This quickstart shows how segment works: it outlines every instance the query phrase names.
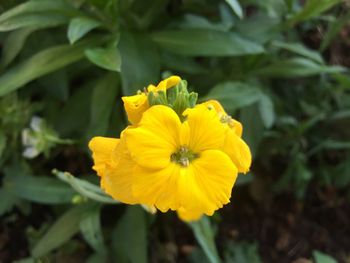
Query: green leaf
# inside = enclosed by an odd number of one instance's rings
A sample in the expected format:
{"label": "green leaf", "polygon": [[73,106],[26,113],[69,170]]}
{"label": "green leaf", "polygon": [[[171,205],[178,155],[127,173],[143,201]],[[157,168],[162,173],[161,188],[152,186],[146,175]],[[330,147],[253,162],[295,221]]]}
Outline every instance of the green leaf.
{"label": "green leaf", "polygon": [[292,52],[296,54],[301,55],[318,63],[323,65],[324,61],[322,57],[319,52],[311,50],[307,48],[303,45],[299,43],[287,43],[276,40],[271,43],[271,45],[274,47],[281,48]]}
{"label": "green leaf", "polygon": [[27,13],[44,12],[52,11],[55,12],[70,13],[75,12],[75,9],[65,1],[57,0],[54,1],[50,0],[31,0],[16,6],[0,15],[0,23],[9,19],[13,17],[22,15]]}
{"label": "green leaf", "polygon": [[332,257],[331,256],[316,250],[314,250],[313,253],[313,257],[315,261],[315,263],[337,263],[337,260],[336,260]]}
{"label": "green leaf", "polygon": [[250,263],[261,263],[262,261],[260,258],[256,244],[252,244],[244,242],[235,243],[233,242],[229,242],[226,247],[224,251],[225,262],[229,262]]}
{"label": "green leaf", "polygon": [[77,15],[81,13],[68,3],[64,1],[58,0],[54,1],[48,0],[32,0],[16,6],[0,15],[0,31],[6,31],[16,29],[22,27],[37,26],[42,27],[59,25],[65,23],[69,21],[66,17]]}
{"label": "green leaf", "polygon": [[162,61],[163,68],[175,70],[181,72],[192,74],[202,74],[206,72],[207,70],[204,66],[196,62],[194,58],[177,55],[172,54],[167,52],[163,52],[161,57]]}
{"label": "green leaf", "polygon": [[90,124],[88,130],[88,137],[90,138],[97,135],[101,136],[105,136],[108,130],[111,115],[116,101],[116,97],[119,89],[119,77],[115,73],[111,73],[106,75],[97,82],[94,88],[92,96],[91,105],[91,115]]}
{"label": "green leaf", "polygon": [[4,188],[0,188],[0,201],[1,199],[0,206],[0,216],[1,216],[5,213],[10,211],[13,207],[19,200],[18,197]]}
{"label": "green leaf", "polygon": [[93,63],[98,66],[105,69],[118,72],[119,70],[120,72],[121,64],[121,57],[119,51],[117,47],[109,47],[107,48],[94,48],[85,50],[85,54],[88,59]]}
{"label": "green leaf", "polygon": [[104,242],[100,219],[100,206],[96,206],[96,208],[92,209],[85,214],[83,219],[80,222],[80,230],[84,238],[88,243],[97,253],[101,254],[105,254],[106,250]]}
{"label": "green leaf", "polygon": [[149,41],[148,37],[145,35],[140,35],[127,32],[122,32],[119,46],[122,58],[121,74],[123,95],[134,95],[137,91],[142,89],[152,83],[154,84],[158,83],[160,76],[160,63],[158,51],[153,43]]}
{"label": "green leaf", "polygon": [[214,232],[210,224],[209,218],[205,216],[201,216],[203,217],[198,221],[192,222],[188,224],[191,228],[194,234],[196,239],[200,245],[207,257],[210,263],[220,263],[221,261],[216,248],[215,241]]}
{"label": "green leaf", "polygon": [[95,28],[99,27],[101,24],[99,21],[92,18],[86,17],[78,17],[71,20],[69,25],[67,35],[70,43],[72,44],[79,40],[80,39],[89,32]]}
{"label": "green leaf", "polygon": [[212,88],[208,94],[200,100],[207,100],[214,99],[219,101],[228,112],[233,112],[238,109],[252,104],[260,100],[261,94],[259,90],[255,88],[248,84],[240,82],[225,82],[219,84]]}
{"label": "green leaf", "polygon": [[83,58],[85,49],[102,41],[101,39],[88,39],[90,40],[82,41],[75,46],[67,45],[62,45],[49,48],[40,52],[18,65],[3,73],[0,77],[0,97],[19,88],[31,81],[37,78],[73,63]]}
{"label": "green leaf", "polygon": [[13,30],[23,28],[32,27],[45,28],[49,27],[53,27],[65,24],[69,22],[68,18],[62,15],[54,13],[48,14],[50,13],[46,13],[44,14],[25,14],[23,15],[10,18],[2,22],[0,22],[0,32],[10,31]]}
{"label": "green leaf", "polygon": [[2,156],[2,155],[6,147],[6,145],[7,139],[5,134],[1,129],[0,132],[0,161]]}
{"label": "green leaf", "polygon": [[188,29],[186,30],[174,30],[162,31],[152,34],[152,39],[163,48],[177,54],[192,56],[237,56],[251,54],[258,54],[264,52],[264,48],[260,45],[243,38],[235,33],[201,29]]}
{"label": "green leaf", "polygon": [[330,23],[330,24],[327,29],[327,30],[322,39],[322,41],[320,47],[320,51],[324,51],[330,44],[331,42],[346,24],[349,22],[350,18],[350,12],[347,13],[347,14],[338,18],[334,19],[334,21]]}
{"label": "green leaf", "polygon": [[26,40],[30,34],[34,32],[37,28],[33,28],[27,27],[29,28],[20,29],[10,33],[3,43],[3,47],[1,59],[0,64],[1,68],[4,68],[8,66],[16,57],[24,46]]}
{"label": "green leaf", "polygon": [[39,241],[35,245],[31,253],[33,257],[38,258],[43,256],[47,254],[56,248],[57,248],[66,242],[79,231],[79,225],[85,214],[90,208],[91,210],[91,205],[88,204],[76,206],[70,209],[65,213],[53,224]]}
{"label": "green leaf", "polygon": [[62,109],[60,109],[53,120],[55,124],[54,127],[62,137],[74,137],[76,136],[80,138],[83,133],[87,130],[89,124],[90,118],[89,114],[85,114],[90,111],[91,103],[90,103],[92,95],[93,90],[93,86],[89,83],[86,85],[81,85],[70,97]]}
{"label": "green leaf", "polygon": [[35,259],[31,257],[29,258],[25,258],[18,260],[13,261],[13,263],[36,263]]}
{"label": "green leaf", "polygon": [[113,199],[102,191],[100,187],[89,182],[85,180],[80,179],[67,172],[62,172],[57,170],[53,170],[53,172],[58,178],[64,182],[68,183],[72,188],[83,196],[95,201],[102,203],[112,204],[116,204],[121,203],[118,201]]}
{"label": "green leaf", "polygon": [[237,1],[239,0],[225,0],[227,4],[231,7],[234,13],[241,19],[243,18],[243,11],[241,6],[239,2]]}
{"label": "green leaf", "polygon": [[113,257],[115,260],[115,262],[122,263],[147,263],[147,231],[148,225],[147,225],[145,212],[138,206],[128,206],[126,211],[118,222],[112,234],[112,250],[114,254]]}
{"label": "green leaf", "polygon": [[240,112],[241,121],[243,125],[244,128],[243,137],[249,146],[254,157],[256,153],[264,134],[264,125],[257,103],[241,109]]}
{"label": "green leaf", "polygon": [[331,74],[338,73],[346,71],[345,67],[337,66],[331,66],[321,65],[310,60],[299,57],[283,60],[282,60],[266,66],[260,69],[255,71],[255,74],[260,75],[268,76],[283,77],[287,78],[292,77],[304,77],[308,76],[321,74],[326,73]]}
{"label": "green leaf", "polygon": [[270,127],[274,124],[275,118],[274,107],[272,102],[269,96],[265,95],[266,94],[261,93],[258,105],[260,114],[265,128],[272,128]]}
{"label": "green leaf", "polygon": [[287,22],[290,26],[294,26],[297,23],[317,16],[331,8],[337,4],[341,3],[341,0],[308,0],[301,11],[297,13],[288,20]]}
{"label": "green leaf", "polygon": [[46,204],[52,204],[71,203],[74,195],[74,191],[65,184],[61,182],[54,178],[39,176],[33,176],[8,173],[4,180],[4,186],[7,191],[16,196],[20,198],[34,202]]}

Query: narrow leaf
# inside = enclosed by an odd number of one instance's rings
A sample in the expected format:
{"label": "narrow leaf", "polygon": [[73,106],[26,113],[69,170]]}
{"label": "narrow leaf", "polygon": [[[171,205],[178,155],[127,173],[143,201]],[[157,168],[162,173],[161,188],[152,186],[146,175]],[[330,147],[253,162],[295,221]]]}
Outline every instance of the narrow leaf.
{"label": "narrow leaf", "polygon": [[74,46],[68,45],[62,45],[49,48],[38,53],[15,67],[11,68],[0,76],[0,96],[2,96],[21,87],[31,81],[37,78],[73,63],[83,58],[85,49],[102,41],[101,39],[88,39],[90,40],[83,41]]}
{"label": "narrow leaf", "polygon": [[116,101],[116,97],[118,92],[118,88],[119,79],[116,73],[111,73],[106,75],[96,83],[93,91],[91,103],[91,113],[90,124],[88,130],[88,137],[90,138],[97,135],[103,136],[106,135],[109,126],[110,118],[113,109]]}
{"label": "narrow leaf", "polygon": [[243,18],[243,11],[241,6],[239,2],[237,1],[239,0],[225,0],[227,4],[231,7],[234,13],[241,19]]}
{"label": "narrow leaf", "polygon": [[85,50],[85,54],[88,59],[93,63],[102,68],[109,70],[118,72],[119,70],[120,72],[121,63],[121,59],[119,51],[116,47],[111,47],[107,48],[97,48],[89,49]]}
{"label": "narrow leaf", "polygon": [[297,13],[288,20],[287,23],[291,26],[292,26],[297,23],[317,16],[331,8],[337,4],[338,4],[342,1],[340,0],[308,0],[301,11]]}
{"label": "narrow leaf", "polygon": [[114,254],[113,256],[116,262],[147,263],[147,225],[145,212],[138,206],[128,206],[126,211],[118,222],[115,228],[112,233],[112,250]]}
{"label": "narrow leaf", "polygon": [[287,77],[285,78],[294,77],[304,77],[308,76],[321,74],[326,73],[332,74],[333,73],[340,73],[345,71],[346,69],[340,66],[331,66],[321,65],[310,60],[303,58],[298,57],[289,59],[279,61],[260,69],[254,72],[258,75],[263,75],[281,77]]}
{"label": "narrow leaf", "polygon": [[32,176],[26,175],[12,174],[5,177],[4,184],[5,189],[15,196],[34,202],[46,204],[52,204],[71,203],[72,199],[74,195],[74,191],[61,182],[56,179],[42,176]]}
{"label": "narrow leaf", "polygon": [[83,219],[81,220],[80,225],[80,230],[84,238],[95,251],[100,254],[105,254],[106,250],[103,238],[100,219],[100,206],[96,206],[96,208],[91,210],[85,214]]}
{"label": "narrow leaf", "polygon": [[2,22],[0,22],[0,32],[10,31],[13,30],[23,28],[32,27],[45,28],[49,27],[53,27],[65,24],[69,22],[68,18],[62,15],[55,13],[33,14],[29,13],[31,14],[25,14],[20,16],[12,17]]}
{"label": "narrow leaf", "polygon": [[11,18],[25,14],[40,12],[46,12],[50,11],[66,13],[73,13],[77,12],[73,7],[66,2],[61,0],[54,0],[56,1],[48,0],[31,0],[16,6],[0,15],[0,23],[1,23]]}
{"label": "narrow leaf", "polygon": [[217,85],[213,88],[211,90],[202,100],[215,99],[222,103],[224,107],[228,112],[232,112],[238,109],[252,104],[260,100],[261,96],[259,89],[255,88],[248,84],[240,82],[225,82]]}
{"label": "narrow leaf", "polygon": [[160,64],[158,51],[156,47],[148,38],[148,36],[126,32],[122,32],[119,46],[122,58],[121,72],[123,95],[131,95],[135,94],[137,90],[141,90],[151,83],[155,84],[159,81],[160,71]]}
{"label": "narrow leaf", "polygon": [[153,34],[152,39],[163,48],[168,50],[174,53],[191,56],[235,56],[251,54],[256,54],[264,52],[264,48],[260,45],[246,39],[235,33],[212,30],[196,29],[189,29],[187,30],[177,30],[161,31]]}
{"label": "narrow leaf", "polygon": [[95,28],[100,26],[101,24],[100,22],[92,18],[86,17],[79,17],[71,20],[70,25],[69,23],[67,35],[70,43],[72,44],[79,40],[80,39],[89,32]]}
{"label": "narrow leaf", "polygon": [[1,60],[0,62],[1,68],[4,68],[8,66],[16,57],[19,53],[23,47],[28,36],[36,30],[36,28],[28,27],[26,28],[20,29],[10,33],[3,43],[3,47]]}
{"label": "narrow leaf", "polygon": [[12,193],[3,188],[0,188],[0,201],[1,199],[0,206],[0,216],[1,216],[5,213],[11,210],[15,204],[19,201],[18,197],[16,196]]}
{"label": "narrow leaf", "polygon": [[337,263],[337,260],[336,260],[332,257],[331,256],[316,250],[314,252],[313,250],[313,255],[315,262],[316,263]]}
{"label": "narrow leaf", "polygon": [[321,64],[325,63],[322,57],[319,52],[312,50],[311,50],[307,48],[303,45],[299,43],[288,43],[279,41],[275,40],[277,41],[274,41],[270,44],[274,47],[281,48],[292,52],[296,54],[301,55],[312,60]]}
{"label": "narrow leaf", "polygon": [[32,251],[32,256],[36,258],[46,255],[54,249],[62,245],[67,241],[79,231],[79,224],[85,213],[88,209],[91,209],[89,205],[81,205],[74,207],[69,210],[65,213],[55,222],[38,242],[37,242]]}
{"label": "narrow leaf", "polygon": [[115,200],[114,200],[109,196],[104,193],[99,186],[93,184],[85,180],[79,179],[75,177],[69,173],[65,172],[61,172],[57,170],[53,170],[53,173],[61,180],[67,183],[75,190],[83,196],[98,202],[112,204],[116,204],[120,203],[119,201]]}
{"label": "narrow leaf", "polygon": [[260,98],[258,105],[261,117],[265,128],[270,128],[273,124],[275,120],[274,106],[269,96],[265,95],[266,94],[261,93]]}
{"label": "narrow leaf", "polygon": [[210,224],[209,218],[205,216],[204,216],[198,221],[197,221],[189,223],[189,225],[194,233],[196,239],[200,245],[207,257],[211,263],[220,263],[221,261],[216,248],[213,229],[212,228]]}

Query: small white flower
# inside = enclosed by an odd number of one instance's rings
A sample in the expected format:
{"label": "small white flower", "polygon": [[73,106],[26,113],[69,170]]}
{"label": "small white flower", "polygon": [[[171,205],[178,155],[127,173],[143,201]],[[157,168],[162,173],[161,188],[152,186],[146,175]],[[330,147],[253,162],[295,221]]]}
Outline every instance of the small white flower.
{"label": "small white flower", "polygon": [[37,116],[33,116],[31,120],[30,125],[31,129],[37,132],[40,132],[42,128],[43,119]]}
{"label": "small white flower", "polygon": [[34,146],[38,143],[38,139],[35,137],[33,135],[31,130],[27,128],[26,128],[22,130],[21,136],[22,140],[22,144],[25,146]]}
{"label": "small white flower", "polygon": [[22,153],[22,156],[29,159],[32,159],[36,157],[40,154],[40,151],[36,148],[34,147],[36,146],[28,146],[30,147],[26,147]]}

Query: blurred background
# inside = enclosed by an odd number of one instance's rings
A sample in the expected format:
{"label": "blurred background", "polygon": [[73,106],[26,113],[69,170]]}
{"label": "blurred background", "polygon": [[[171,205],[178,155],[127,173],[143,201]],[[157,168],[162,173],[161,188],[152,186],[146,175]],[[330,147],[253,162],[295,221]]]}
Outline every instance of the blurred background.
{"label": "blurred background", "polygon": [[[348,68],[350,64],[350,1],[330,0],[93,0],[0,0],[0,262],[118,262],[144,263],[148,262],[237,263],[275,262],[318,263],[350,262],[350,78]],[[200,93],[200,100],[217,99],[223,104],[227,112],[244,124],[243,136],[253,152],[253,165],[250,173],[239,177],[232,194],[231,202],[211,217],[189,224],[180,221],[174,212],[153,215],[141,207],[118,204],[99,190],[97,177],[91,168],[92,160],[86,143],[95,135],[117,137],[127,123],[120,98],[124,95],[131,95],[151,83],[156,84],[162,79],[173,74],[188,80],[190,90]]]}

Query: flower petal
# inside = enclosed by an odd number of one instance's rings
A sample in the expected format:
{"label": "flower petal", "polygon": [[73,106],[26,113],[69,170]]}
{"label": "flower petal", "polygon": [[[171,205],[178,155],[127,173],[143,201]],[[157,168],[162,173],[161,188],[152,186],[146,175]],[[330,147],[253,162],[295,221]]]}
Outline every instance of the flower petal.
{"label": "flower petal", "polygon": [[181,220],[189,222],[190,221],[196,221],[200,219],[203,214],[203,213],[199,211],[193,210],[190,211],[185,209],[182,207],[180,207],[177,211],[177,213],[179,217]]}
{"label": "flower petal", "polygon": [[230,127],[238,137],[242,137],[243,128],[241,123],[238,121],[234,119],[232,119],[229,124]]}
{"label": "flower petal", "polygon": [[178,76],[172,76],[160,82],[157,86],[156,91],[169,89],[170,88],[178,84],[181,80],[182,79]]}
{"label": "flower petal", "polygon": [[181,178],[178,185],[181,197],[180,198],[183,208],[189,212],[193,211],[198,213],[201,212],[211,216],[214,212],[214,211],[222,207],[223,205],[228,203],[231,195],[232,188],[237,177],[237,169],[226,154],[218,150],[208,150],[201,153],[198,159],[193,160],[189,167],[193,171],[188,174],[188,178]]}
{"label": "flower petal", "polygon": [[232,129],[228,129],[223,150],[231,159],[236,166],[239,172],[245,173],[248,172],[251,164],[252,158],[250,150],[248,146]]}
{"label": "flower petal", "polygon": [[206,107],[210,109],[210,108],[214,108],[217,113],[219,116],[220,118],[223,115],[227,115],[227,114],[221,104],[216,100],[210,100],[208,101],[207,101],[203,103],[202,104],[206,106]]}
{"label": "flower petal", "polygon": [[128,148],[133,159],[141,166],[149,168],[158,169],[165,168],[170,162],[170,157],[180,145],[180,135],[181,123],[176,113],[169,107],[162,105],[157,105],[152,107],[144,113],[142,120],[140,122],[138,127],[133,129],[128,129],[125,133]]}
{"label": "flower petal", "polygon": [[122,99],[124,103],[124,107],[128,117],[128,120],[133,124],[137,124],[141,119],[143,114],[149,107],[149,106],[146,93],[142,93],[132,96],[126,96],[122,97]]}
{"label": "flower petal", "polygon": [[176,210],[180,206],[176,190],[177,186],[177,179],[179,175],[181,167],[175,163],[171,163],[163,169],[157,170],[150,169],[139,166],[135,166],[134,177],[134,181],[132,189],[134,194],[141,203],[150,206],[154,206],[163,212],[165,212],[169,209]]}
{"label": "flower petal", "polygon": [[117,163],[112,163],[111,165],[107,165],[104,175],[101,178],[101,186],[105,192],[109,194],[115,199],[128,204],[134,204],[138,203],[132,192],[133,176],[134,170],[136,163],[132,159],[126,147],[126,143],[124,138],[122,138],[118,146],[114,149],[113,154],[114,155],[118,154]]}
{"label": "flower petal", "polygon": [[112,151],[116,148],[119,143],[119,139],[103,137],[95,137],[90,140],[89,145],[90,150],[94,153],[92,155],[94,161],[94,165],[92,168],[96,171],[99,176],[101,176],[105,174],[106,164],[110,164],[111,162],[111,155]]}
{"label": "flower petal", "polygon": [[191,150],[197,153],[205,150],[214,149],[220,149],[223,145],[224,142],[225,128],[221,123],[215,111],[209,109],[203,105],[198,105],[194,108],[185,110],[184,116],[187,116],[187,121],[190,128],[190,133],[188,145]]}

